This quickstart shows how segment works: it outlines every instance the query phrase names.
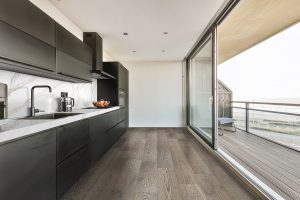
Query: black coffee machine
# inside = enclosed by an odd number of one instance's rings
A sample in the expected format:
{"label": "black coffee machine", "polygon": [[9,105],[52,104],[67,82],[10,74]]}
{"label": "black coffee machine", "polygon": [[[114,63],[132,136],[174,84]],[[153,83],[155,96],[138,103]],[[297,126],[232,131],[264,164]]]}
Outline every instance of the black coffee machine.
{"label": "black coffee machine", "polygon": [[68,93],[66,92],[61,92],[61,96],[59,100],[59,111],[64,112],[70,112],[72,111],[72,107],[74,107],[74,98],[68,97]]}

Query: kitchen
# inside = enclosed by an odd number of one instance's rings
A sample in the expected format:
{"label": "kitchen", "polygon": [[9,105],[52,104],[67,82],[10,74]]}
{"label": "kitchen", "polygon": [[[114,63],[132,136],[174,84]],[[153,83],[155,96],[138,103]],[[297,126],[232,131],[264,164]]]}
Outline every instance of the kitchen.
{"label": "kitchen", "polygon": [[[185,39],[180,37],[181,33],[174,34],[177,21],[184,24],[180,19],[186,13],[182,12],[169,26],[170,18],[176,16],[182,3],[174,4],[171,17],[165,12],[169,6],[164,5],[159,9],[159,1],[145,4],[134,1],[129,4],[124,3],[116,8],[116,13],[124,9],[120,15],[106,19],[119,2],[108,3],[100,10],[105,14],[101,19],[93,10],[102,3],[90,0],[94,6],[77,1],[73,5],[71,0],[1,0],[0,15],[0,179],[0,199],[14,200],[19,199],[31,200],[76,199],[215,199],[215,193],[219,192],[230,199],[254,199],[250,192],[186,130],[186,93],[185,88],[186,76],[182,60],[197,40],[199,36],[220,9],[224,7],[225,1],[219,0],[213,3],[202,1],[197,3],[205,5],[202,9],[205,20],[199,23],[200,27],[193,25],[186,27]],[[143,12],[148,11],[149,5],[153,6],[141,21],[157,22],[159,29],[146,28],[139,33],[133,33],[140,22],[129,24],[126,31],[122,19],[128,13],[128,19],[135,20],[136,16],[129,13],[133,5],[137,3],[136,12],[143,16]],[[80,18],[75,17],[83,5],[88,7]],[[212,187],[213,193],[200,187],[207,187],[206,182]],[[178,40],[179,46],[173,49],[174,40]],[[135,40],[144,42],[145,50]],[[199,14],[195,12],[188,17],[194,18]],[[159,22],[161,16],[167,17]],[[196,6],[191,4],[189,10]],[[206,173],[201,174],[202,167]],[[121,28],[110,29],[117,26]],[[119,34],[115,39],[114,34]],[[126,48],[126,53],[121,53]]]}

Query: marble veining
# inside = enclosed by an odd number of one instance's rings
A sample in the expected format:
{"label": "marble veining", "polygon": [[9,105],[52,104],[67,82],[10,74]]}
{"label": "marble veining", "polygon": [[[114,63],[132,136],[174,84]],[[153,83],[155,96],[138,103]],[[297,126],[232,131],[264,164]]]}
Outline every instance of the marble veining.
{"label": "marble veining", "polygon": [[80,113],[80,114],[63,118],[48,120],[50,119],[41,119],[37,120],[27,119],[14,119],[0,120],[0,145],[11,141],[31,135],[37,133],[53,128],[84,119],[92,117],[106,113],[115,110],[120,109],[119,105],[114,107],[105,109],[79,109],[72,111],[75,113]]}
{"label": "marble veining", "polygon": [[92,106],[92,102],[97,99],[97,80],[93,79],[92,83],[73,83],[67,82],[35,76],[1,70],[0,71],[0,82],[8,85],[8,118],[12,119],[24,117],[29,115],[30,99],[30,91],[32,86],[39,85],[48,85],[52,87],[52,93],[49,93],[47,89],[37,89],[35,92],[35,107],[46,112],[53,112],[57,111],[58,107],[58,103],[57,101],[60,96],[60,92],[68,92],[70,97],[73,97],[75,100],[75,104],[74,109],[77,109]]}

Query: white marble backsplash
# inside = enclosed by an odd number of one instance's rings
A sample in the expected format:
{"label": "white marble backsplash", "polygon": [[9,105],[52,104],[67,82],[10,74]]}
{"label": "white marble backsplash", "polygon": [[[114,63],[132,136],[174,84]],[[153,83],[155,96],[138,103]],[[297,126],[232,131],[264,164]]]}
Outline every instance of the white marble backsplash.
{"label": "white marble backsplash", "polygon": [[35,89],[35,107],[46,112],[52,112],[57,111],[58,107],[57,98],[59,98],[61,92],[68,92],[69,97],[75,98],[75,104],[74,109],[88,107],[92,106],[92,102],[97,99],[97,80],[93,79],[92,83],[73,83],[55,80],[51,79],[28,75],[24,74],[0,70],[0,83],[4,83],[8,85],[8,118],[17,118],[24,117],[29,115],[30,99],[30,92],[32,87],[36,85],[48,85],[52,87],[52,93],[49,93],[48,88],[39,88]]}

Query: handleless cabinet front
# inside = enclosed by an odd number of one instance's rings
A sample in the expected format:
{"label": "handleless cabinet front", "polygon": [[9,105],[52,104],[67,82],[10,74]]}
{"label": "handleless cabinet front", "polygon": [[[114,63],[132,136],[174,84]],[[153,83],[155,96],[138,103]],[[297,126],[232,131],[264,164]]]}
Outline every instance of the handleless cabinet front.
{"label": "handleless cabinet front", "polygon": [[1,0],[0,13],[0,20],[40,40],[52,46],[55,46],[55,21],[36,6],[28,0]]}
{"label": "handleless cabinet front", "polygon": [[63,27],[61,25],[57,24],[56,25],[56,48],[61,51],[85,63],[89,65],[92,65],[92,49]]}
{"label": "handleless cabinet front", "polygon": [[89,127],[88,120],[83,120],[76,122],[57,128],[57,163],[61,163],[64,160],[69,157],[77,151],[87,145],[89,141]]}
{"label": "handleless cabinet front", "polygon": [[57,72],[58,74],[76,79],[79,79],[85,81],[91,81],[91,73],[92,67],[89,65],[73,57],[58,50],[56,50],[56,58]]}
{"label": "handleless cabinet front", "polygon": [[86,146],[80,150],[64,161],[57,166],[57,199],[61,199],[63,196],[72,186],[84,173],[89,167],[90,162],[89,155],[88,147]]}
{"label": "handleless cabinet front", "polygon": [[0,198],[4,200],[18,200],[22,199],[35,200],[56,200],[56,130],[51,130],[5,144],[0,146]]}
{"label": "handleless cabinet front", "polygon": [[14,27],[4,22],[0,21],[0,57],[8,60],[16,62],[25,64],[36,68],[54,72],[56,68],[55,57],[55,47],[52,46],[22,31],[21,31]]}

